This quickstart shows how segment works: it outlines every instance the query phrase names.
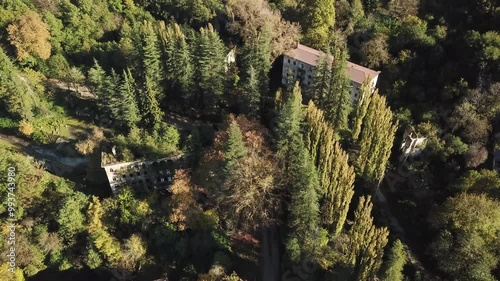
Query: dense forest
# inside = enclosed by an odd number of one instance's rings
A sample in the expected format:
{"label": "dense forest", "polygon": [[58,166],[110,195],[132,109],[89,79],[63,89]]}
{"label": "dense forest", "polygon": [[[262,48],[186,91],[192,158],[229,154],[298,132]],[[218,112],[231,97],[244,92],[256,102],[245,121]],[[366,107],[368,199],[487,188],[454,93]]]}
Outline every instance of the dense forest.
{"label": "dense forest", "polygon": [[[429,281],[435,280],[500,281],[500,178],[498,171],[500,92],[500,2],[493,0],[52,0],[1,0],[0,9],[0,211],[2,225],[0,280],[194,280],[205,281],[270,280]],[[172,184],[165,189],[147,193],[124,185],[113,195],[101,164],[160,158],[188,154],[189,166],[175,170]],[[305,88],[298,82],[281,85],[282,55],[300,43],[322,51],[311,85]],[[351,104],[347,60],[381,72],[375,91],[365,82],[360,88],[363,98]],[[419,155],[405,157],[399,149],[408,128],[427,140]]]}

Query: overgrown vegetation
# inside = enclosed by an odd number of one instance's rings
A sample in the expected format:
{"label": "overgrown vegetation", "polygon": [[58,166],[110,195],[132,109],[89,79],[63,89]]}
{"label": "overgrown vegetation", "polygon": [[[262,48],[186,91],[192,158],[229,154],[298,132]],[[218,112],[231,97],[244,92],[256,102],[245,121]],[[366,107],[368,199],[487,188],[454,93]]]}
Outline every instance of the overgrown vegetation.
{"label": "overgrown vegetation", "polygon": [[[6,170],[16,168],[16,271],[11,274],[5,264],[8,249],[5,235],[1,237],[0,280],[31,280],[49,272],[82,274],[89,280],[108,270],[136,280],[155,280],[165,275],[171,280],[260,280],[266,274],[284,276],[298,264],[315,266],[308,280],[453,280],[494,281],[500,279],[500,178],[492,167],[500,106],[500,6],[496,1],[340,0],[213,0],[205,1],[63,0],[59,1],[5,0],[0,2],[0,186],[7,187]],[[176,170],[172,184],[162,192],[140,193],[129,186],[121,188],[113,197],[97,190],[108,189],[100,164],[173,156],[183,153],[189,156],[189,168]],[[280,56],[299,42],[334,56],[334,61],[321,54],[310,88],[291,83],[274,93],[281,79]],[[376,90],[366,82],[360,87],[360,98],[352,104],[346,60],[382,71]],[[399,143],[407,125],[428,140],[420,157],[400,158]],[[76,173],[56,173],[53,165],[66,145],[76,152],[69,156],[85,164],[76,165]],[[4,230],[8,223],[7,200],[2,200],[0,210]],[[0,197],[7,198],[7,188],[1,189]]]}

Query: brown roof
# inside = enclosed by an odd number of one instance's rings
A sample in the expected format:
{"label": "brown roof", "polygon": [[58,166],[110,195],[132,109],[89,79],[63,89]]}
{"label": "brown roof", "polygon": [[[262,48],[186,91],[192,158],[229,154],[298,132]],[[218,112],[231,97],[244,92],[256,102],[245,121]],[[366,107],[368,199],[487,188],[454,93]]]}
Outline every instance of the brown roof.
{"label": "brown roof", "polygon": [[[315,49],[308,47],[304,45],[298,44],[298,47],[295,49],[287,52],[285,55],[313,66],[316,66],[319,58],[321,54],[321,52]],[[370,77],[374,78],[379,75],[380,71],[376,71],[347,61],[348,75],[351,80],[360,84],[364,82],[365,78]],[[333,56],[330,57],[333,59]]]}

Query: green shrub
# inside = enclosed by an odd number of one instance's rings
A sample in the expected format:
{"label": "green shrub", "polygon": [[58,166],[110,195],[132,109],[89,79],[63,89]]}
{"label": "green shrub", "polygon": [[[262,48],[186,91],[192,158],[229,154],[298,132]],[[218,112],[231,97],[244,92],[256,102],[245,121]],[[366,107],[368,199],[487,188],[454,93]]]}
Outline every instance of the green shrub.
{"label": "green shrub", "polygon": [[0,118],[0,131],[8,132],[11,133],[16,132],[19,125],[17,124],[19,123],[9,118]]}
{"label": "green shrub", "polygon": [[34,141],[40,144],[47,144],[49,141],[49,139],[47,135],[42,132],[37,130],[38,131],[33,132],[33,134],[31,136],[33,140]]}

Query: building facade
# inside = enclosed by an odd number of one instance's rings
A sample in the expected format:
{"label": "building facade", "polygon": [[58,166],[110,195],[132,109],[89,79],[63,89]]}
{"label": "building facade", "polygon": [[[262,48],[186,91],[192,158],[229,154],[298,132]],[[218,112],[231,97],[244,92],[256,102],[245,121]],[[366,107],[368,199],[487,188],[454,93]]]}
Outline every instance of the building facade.
{"label": "building facade", "polygon": [[[287,52],[283,56],[282,85],[288,85],[289,73],[293,75],[294,81],[299,81],[302,87],[306,87],[312,84],[315,69],[322,52],[303,45],[299,44],[297,48]],[[347,70],[348,76],[351,82],[351,101],[353,105],[360,97],[360,85],[367,79],[369,79],[371,88],[375,89],[380,71],[375,71],[365,67],[349,62],[347,62]],[[332,60],[333,62],[333,56],[330,56]]]}
{"label": "building facade", "polygon": [[130,186],[137,190],[148,192],[155,190],[165,190],[173,181],[173,177],[176,169],[187,168],[188,158],[184,155],[174,157],[164,158],[148,161],[137,161],[113,164],[102,166],[106,173],[106,175],[112,191],[115,195],[121,187]]}

